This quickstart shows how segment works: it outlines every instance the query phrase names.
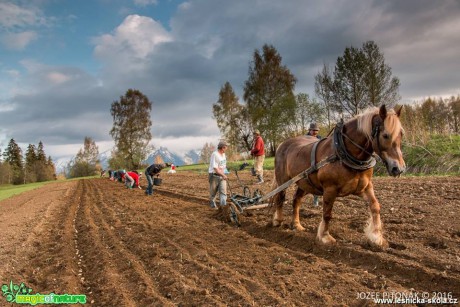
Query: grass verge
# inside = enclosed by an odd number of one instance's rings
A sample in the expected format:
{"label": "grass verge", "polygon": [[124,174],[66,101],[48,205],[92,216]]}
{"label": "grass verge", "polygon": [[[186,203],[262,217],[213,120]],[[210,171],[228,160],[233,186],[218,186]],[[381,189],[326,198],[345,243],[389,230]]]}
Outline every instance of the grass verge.
{"label": "grass verge", "polygon": [[0,186],[0,201],[11,197],[15,195],[20,194],[24,192],[38,188],[50,182],[49,180],[48,182],[44,182],[34,183],[22,185],[4,185]]}

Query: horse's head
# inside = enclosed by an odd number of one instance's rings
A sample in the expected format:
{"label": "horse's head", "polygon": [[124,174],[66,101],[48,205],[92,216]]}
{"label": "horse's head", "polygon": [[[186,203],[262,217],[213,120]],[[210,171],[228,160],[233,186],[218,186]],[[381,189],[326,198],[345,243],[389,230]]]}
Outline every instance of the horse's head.
{"label": "horse's head", "polygon": [[386,166],[388,173],[392,176],[398,176],[405,171],[406,166],[403,157],[401,149],[401,144],[404,131],[399,118],[402,109],[402,105],[398,110],[387,110],[384,104],[379,109],[378,115],[375,115],[372,121],[372,137],[373,147],[375,151],[380,157]]}

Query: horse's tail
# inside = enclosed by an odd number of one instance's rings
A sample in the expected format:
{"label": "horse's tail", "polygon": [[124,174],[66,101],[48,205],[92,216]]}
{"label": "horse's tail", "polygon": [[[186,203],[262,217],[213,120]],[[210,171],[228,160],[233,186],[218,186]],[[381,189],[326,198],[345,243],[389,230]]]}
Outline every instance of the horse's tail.
{"label": "horse's tail", "polygon": [[[273,211],[283,206],[285,201],[285,190],[279,192],[270,198],[269,203],[269,208],[271,208],[271,210],[269,211]],[[279,185],[276,179],[276,173],[274,172],[273,180],[271,188],[271,191],[274,191],[277,187],[278,189]]]}
{"label": "horse's tail", "polygon": [[[271,188],[270,192],[271,191],[275,190],[278,186],[276,178],[276,172],[273,172],[273,178]],[[269,201],[270,207],[274,206],[273,205],[274,199],[276,195],[272,197],[271,197]]]}
{"label": "horse's tail", "polygon": [[[270,198],[268,202],[269,204],[269,212],[273,213],[275,208],[277,204],[278,194],[276,194]],[[273,178],[271,186],[271,191],[275,190],[278,186],[278,184],[276,178],[276,172],[273,172]]]}

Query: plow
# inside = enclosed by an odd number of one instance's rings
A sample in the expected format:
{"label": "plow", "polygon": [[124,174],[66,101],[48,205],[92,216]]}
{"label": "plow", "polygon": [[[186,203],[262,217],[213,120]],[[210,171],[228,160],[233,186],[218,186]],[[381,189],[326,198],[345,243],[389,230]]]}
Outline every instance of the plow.
{"label": "plow", "polygon": [[[320,168],[334,161],[337,158],[334,156],[330,156],[325,159],[313,165],[271,191],[264,195],[259,189],[255,189],[251,194],[251,189],[241,181],[238,175],[238,170],[235,170],[235,174],[239,185],[242,189],[242,194],[234,193],[229,183],[228,184],[230,195],[231,204],[229,204],[230,214],[230,220],[238,226],[240,225],[239,215],[244,213],[246,211],[266,208],[272,205],[269,200],[278,193],[286,189],[293,184],[302,179],[306,178],[311,174],[315,172]],[[243,163],[239,168],[240,171],[244,169],[249,164]],[[315,145],[316,148],[317,143]]]}

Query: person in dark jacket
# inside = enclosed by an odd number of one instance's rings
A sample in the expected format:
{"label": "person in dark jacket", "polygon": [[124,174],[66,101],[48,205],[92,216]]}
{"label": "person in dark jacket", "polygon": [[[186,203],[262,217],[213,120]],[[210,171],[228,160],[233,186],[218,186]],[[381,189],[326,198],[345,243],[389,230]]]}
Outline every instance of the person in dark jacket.
{"label": "person in dark jacket", "polygon": [[[311,123],[309,127],[309,131],[306,135],[306,136],[311,137],[316,137],[317,139],[321,139],[322,137],[318,134],[319,130],[319,128],[317,124],[315,123]],[[319,206],[319,197],[316,195],[314,195],[313,204],[315,207]]]}
{"label": "person in dark jacket", "polygon": [[161,164],[153,164],[148,167],[145,171],[145,173],[148,185],[146,190],[145,193],[147,195],[152,195],[153,193],[153,177],[155,176],[159,176],[160,173],[162,169],[163,169],[168,165],[164,163],[159,163]]}

